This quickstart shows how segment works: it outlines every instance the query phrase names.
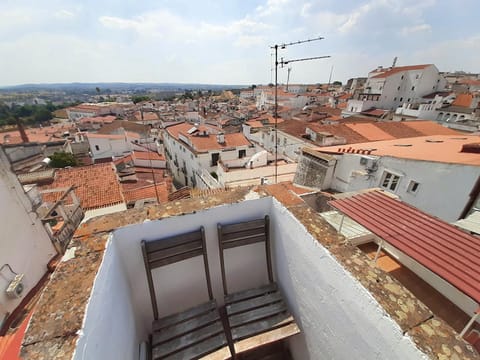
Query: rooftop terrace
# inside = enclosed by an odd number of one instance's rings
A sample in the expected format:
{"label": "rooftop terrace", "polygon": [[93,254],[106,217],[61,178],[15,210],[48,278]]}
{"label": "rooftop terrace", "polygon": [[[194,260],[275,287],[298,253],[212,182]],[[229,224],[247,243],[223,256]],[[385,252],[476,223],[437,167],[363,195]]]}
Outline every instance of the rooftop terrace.
{"label": "rooftop terrace", "polygon": [[[377,267],[367,255],[347,241],[289,187],[283,184],[239,189],[106,215],[89,220],[79,228],[64,257],[41,296],[26,332],[21,350],[21,358],[36,359],[76,359],[139,358],[139,344],[147,340],[151,329],[152,311],[140,247],[140,241],[188,232],[204,225],[214,298],[221,306],[223,299],[216,227],[218,222],[229,223],[270,216],[274,277],[302,333],[290,338],[287,344],[293,359],[350,358],[354,354],[359,358],[422,359],[429,358],[472,359],[479,358],[475,350],[460,338],[451,327],[433,313],[397,280]],[[178,312],[207,297],[201,273],[195,272],[196,259],[190,259],[157,270],[153,282],[161,285],[157,298],[161,315]],[[261,269],[262,248],[253,243],[235,253],[227,253],[230,265],[227,271],[234,291],[261,285],[267,276]]]}

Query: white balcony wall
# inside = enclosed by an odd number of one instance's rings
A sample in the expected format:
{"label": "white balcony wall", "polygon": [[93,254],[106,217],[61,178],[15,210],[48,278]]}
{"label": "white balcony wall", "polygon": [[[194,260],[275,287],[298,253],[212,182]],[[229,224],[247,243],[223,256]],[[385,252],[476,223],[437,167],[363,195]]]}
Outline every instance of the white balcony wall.
{"label": "white balcony wall", "polygon": [[139,353],[139,344],[147,339],[135,311],[133,296],[119,253],[117,244],[109,238],[103,260],[95,281],[84,322],[84,327],[78,341],[73,360],[104,359],[112,359],[125,360],[138,359]]}
{"label": "white balcony wall", "polygon": [[[147,339],[151,330],[152,310],[140,244],[142,239],[150,240],[195,230],[201,226],[205,227],[208,257],[214,296],[221,306],[223,299],[217,232],[217,222],[230,223],[255,219],[270,213],[271,220],[273,264],[275,277],[302,332],[289,340],[292,355],[296,360],[337,359],[351,359],[353,353],[357,359],[385,358],[392,359],[427,359],[416,347],[413,342],[385,312],[366,289],[329,254],[328,250],[315,240],[289,211],[274,199],[263,198],[221,206],[192,214],[151,221],[114,230],[93,289],[75,359],[108,358],[126,359],[135,357],[141,342]],[[198,257],[155,269],[153,273],[160,316],[171,314],[208,300],[202,260]],[[226,250],[227,275],[231,292],[265,284],[267,280],[263,242],[239,248]]]}
{"label": "white balcony wall", "polygon": [[316,240],[312,237],[298,220],[279,203],[273,199],[271,215],[272,246],[276,265],[274,272],[289,307],[303,333],[290,339],[290,350],[294,359],[303,360],[330,359],[352,359],[353,353],[355,359],[427,359],[408,336],[404,336],[402,331],[395,321],[388,317],[383,309],[367,290]]}

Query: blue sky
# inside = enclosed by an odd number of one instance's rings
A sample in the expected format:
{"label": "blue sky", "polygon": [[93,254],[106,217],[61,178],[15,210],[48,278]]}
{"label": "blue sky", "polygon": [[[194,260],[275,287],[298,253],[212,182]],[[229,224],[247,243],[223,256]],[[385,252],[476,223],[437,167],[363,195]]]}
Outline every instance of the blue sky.
{"label": "blue sky", "polygon": [[[0,0],[0,85],[31,83],[119,81],[132,82],[184,82],[234,84],[258,84],[271,82],[271,54],[270,45],[323,36],[324,40],[304,45],[292,46],[280,53],[286,59],[327,55],[333,56],[329,59],[292,64],[291,83],[315,83],[328,81],[330,70],[333,65],[333,79],[344,81],[351,77],[366,76],[367,72],[379,65],[388,66],[397,55],[399,65],[434,63],[442,71],[462,70],[480,73],[480,30],[476,18],[480,12],[480,0],[367,0],[363,1],[343,0],[279,0],[207,1],[183,0],[170,1],[120,0]],[[287,69],[280,69],[279,82],[286,81]]]}

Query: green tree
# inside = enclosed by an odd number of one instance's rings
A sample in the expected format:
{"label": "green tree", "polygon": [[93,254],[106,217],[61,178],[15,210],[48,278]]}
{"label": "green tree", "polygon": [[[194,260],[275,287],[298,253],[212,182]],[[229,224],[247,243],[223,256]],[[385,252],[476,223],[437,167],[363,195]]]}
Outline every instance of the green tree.
{"label": "green tree", "polygon": [[333,84],[335,86],[341,86],[342,84],[342,82],[340,81],[334,81]]}
{"label": "green tree", "polygon": [[36,123],[42,123],[52,119],[53,117],[52,112],[50,111],[45,107],[37,107],[33,115],[33,122]]}
{"label": "green tree", "polygon": [[137,96],[132,96],[132,101],[136,104],[140,102],[146,101],[150,101],[151,100],[149,96],[143,95],[135,95]]}
{"label": "green tree", "polygon": [[49,157],[51,161],[50,161],[49,165],[54,168],[63,168],[69,166],[74,166],[78,165],[78,163],[73,154],[65,152],[54,152],[54,154]]}

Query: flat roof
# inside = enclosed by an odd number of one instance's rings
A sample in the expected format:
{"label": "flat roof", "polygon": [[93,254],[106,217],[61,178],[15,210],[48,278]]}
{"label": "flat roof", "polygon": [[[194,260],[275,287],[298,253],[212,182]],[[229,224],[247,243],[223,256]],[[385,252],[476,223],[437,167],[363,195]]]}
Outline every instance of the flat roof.
{"label": "flat roof", "polygon": [[363,149],[371,155],[382,156],[388,156],[416,160],[480,166],[480,153],[466,152],[461,152],[463,145],[470,144],[480,143],[480,136],[476,135],[465,135],[440,135],[416,137],[363,143],[349,144],[348,147],[341,146],[320,147],[313,149],[320,152],[332,154],[353,153],[361,153]]}
{"label": "flat roof", "polygon": [[336,200],[330,201],[329,204],[357,222],[416,261],[442,278],[479,303],[480,303],[480,238],[468,234],[447,223],[425,213],[401,201],[394,199],[380,191],[371,191]]}

